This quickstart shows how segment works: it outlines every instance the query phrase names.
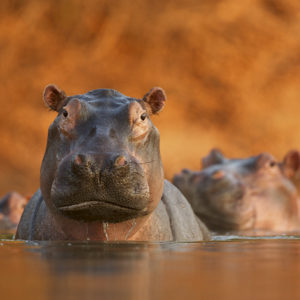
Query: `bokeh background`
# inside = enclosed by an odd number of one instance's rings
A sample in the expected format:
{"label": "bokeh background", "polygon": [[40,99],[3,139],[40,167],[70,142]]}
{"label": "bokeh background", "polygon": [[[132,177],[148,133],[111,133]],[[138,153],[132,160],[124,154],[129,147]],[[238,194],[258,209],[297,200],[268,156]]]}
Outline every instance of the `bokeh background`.
{"label": "bokeh background", "polygon": [[174,173],[185,167],[196,169],[200,167],[200,160],[212,147],[219,147],[228,157],[241,157],[253,155],[265,151],[270,152],[280,160],[290,148],[300,148],[300,0],[149,0],[106,0],[98,1],[92,0],[0,0],[0,91],[1,95],[0,124],[0,196],[11,189],[29,195],[39,186],[39,169],[46,143],[47,129],[55,116],[55,112],[49,112],[43,103],[41,97],[44,86],[54,82],[69,95],[81,93],[98,88],[113,88],[131,97],[142,97],[152,86],[162,86],[168,95],[167,104],[163,112],[153,120],[161,132],[161,150],[166,176],[169,180]]}

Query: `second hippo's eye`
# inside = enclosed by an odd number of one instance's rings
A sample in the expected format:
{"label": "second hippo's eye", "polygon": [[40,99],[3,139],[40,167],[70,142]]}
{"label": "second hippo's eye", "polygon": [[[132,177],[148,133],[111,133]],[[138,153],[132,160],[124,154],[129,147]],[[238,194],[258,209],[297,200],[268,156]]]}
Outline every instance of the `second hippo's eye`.
{"label": "second hippo's eye", "polygon": [[272,167],[276,166],[276,162],[275,161],[271,161],[269,164],[270,167]]}
{"label": "second hippo's eye", "polygon": [[65,110],[63,110],[63,113],[62,113],[65,118],[68,116],[68,112]]}
{"label": "second hippo's eye", "polygon": [[140,117],[143,122],[146,118],[147,116],[147,114],[146,113],[143,113]]}

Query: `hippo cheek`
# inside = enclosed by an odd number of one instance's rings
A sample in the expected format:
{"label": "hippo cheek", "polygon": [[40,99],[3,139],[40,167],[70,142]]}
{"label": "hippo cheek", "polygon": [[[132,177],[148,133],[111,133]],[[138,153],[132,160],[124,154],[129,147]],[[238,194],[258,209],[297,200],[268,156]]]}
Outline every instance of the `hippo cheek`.
{"label": "hippo cheek", "polygon": [[253,205],[248,201],[249,199],[246,187],[242,184],[238,183],[236,185],[232,185],[230,189],[223,189],[206,192],[201,194],[202,199],[204,199],[201,203],[203,207],[199,207],[199,214],[212,230],[215,230],[221,232],[225,232],[250,226],[253,219]]}
{"label": "hippo cheek", "polygon": [[240,212],[240,210],[243,206],[245,204],[244,202],[245,190],[239,187],[236,188],[226,192],[222,195],[222,201],[220,201],[221,207],[220,209],[226,213],[231,215],[232,214],[234,215]]}
{"label": "hippo cheek", "polygon": [[246,186],[242,182],[230,179],[231,178],[225,178],[219,181],[217,185],[216,183],[213,188],[206,191],[206,197],[211,199],[209,202],[213,210],[218,213],[222,215],[234,216],[239,213],[239,212],[245,204],[244,200],[246,193]]}
{"label": "hippo cheek", "polygon": [[248,195],[247,187],[242,184],[238,184],[235,188],[230,191],[231,192],[224,193],[221,205],[219,208],[219,210],[223,216],[224,220],[224,223],[226,223],[229,229],[235,230],[240,229],[246,229],[252,227],[254,208],[252,199]]}

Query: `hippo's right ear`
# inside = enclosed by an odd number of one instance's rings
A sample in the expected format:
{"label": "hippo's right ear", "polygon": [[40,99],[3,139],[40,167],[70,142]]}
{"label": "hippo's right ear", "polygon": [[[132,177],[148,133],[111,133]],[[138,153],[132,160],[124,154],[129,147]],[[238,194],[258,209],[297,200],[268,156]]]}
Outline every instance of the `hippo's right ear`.
{"label": "hippo's right ear", "polygon": [[51,109],[55,111],[59,111],[62,107],[66,98],[66,94],[61,90],[59,88],[52,84],[46,86],[44,90],[43,97],[45,104]]}
{"label": "hippo's right ear", "polygon": [[286,177],[291,178],[295,176],[296,174],[300,169],[300,152],[296,150],[290,150],[285,156],[281,165],[282,171]]}
{"label": "hippo's right ear", "polygon": [[155,114],[159,113],[163,108],[165,104],[166,98],[166,97],[165,93],[163,89],[159,87],[154,87],[143,97],[143,101],[144,101],[150,106],[151,110],[151,112],[149,113]]}
{"label": "hippo's right ear", "polygon": [[202,167],[203,169],[208,167],[212,165],[218,164],[222,164],[223,163],[227,160],[219,149],[213,149],[207,156],[202,159]]}

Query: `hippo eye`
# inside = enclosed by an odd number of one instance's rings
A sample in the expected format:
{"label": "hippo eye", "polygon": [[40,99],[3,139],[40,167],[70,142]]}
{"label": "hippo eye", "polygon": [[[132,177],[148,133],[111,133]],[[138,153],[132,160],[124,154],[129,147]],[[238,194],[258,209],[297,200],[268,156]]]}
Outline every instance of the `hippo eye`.
{"label": "hippo eye", "polygon": [[276,162],[275,161],[271,161],[269,164],[270,167],[274,167],[276,164]]}
{"label": "hippo eye", "polygon": [[65,109],[63,112],[63,116],[66,118],[68,115],[68,113]]}
{"label": "hippo eye", "polygon": [[143,113],[140,117],[143,122],[146,118],[147,116],[147,114],[146,113]]}

